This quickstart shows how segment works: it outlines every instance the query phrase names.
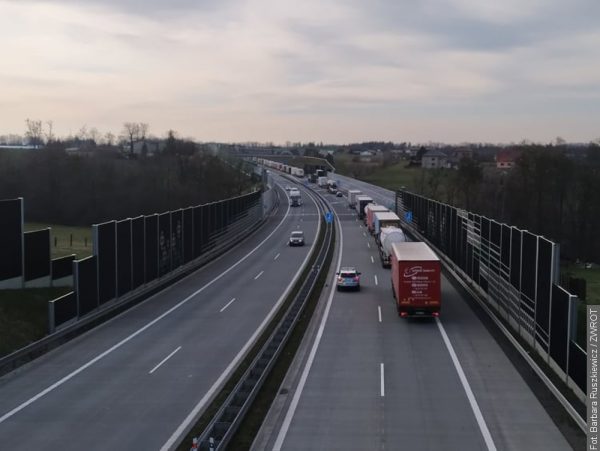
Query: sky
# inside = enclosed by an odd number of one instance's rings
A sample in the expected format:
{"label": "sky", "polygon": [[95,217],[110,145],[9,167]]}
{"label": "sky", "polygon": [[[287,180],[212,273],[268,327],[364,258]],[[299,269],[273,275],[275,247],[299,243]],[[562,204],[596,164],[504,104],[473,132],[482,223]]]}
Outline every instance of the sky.
{"label": "sky", "polygon": [[587,142],[600,137],[600,2],[594,0],[257,0],[0,0],[0,134],[25,133],[25,119],[52,121],[55,135],[76,134],[83,127],[119,135],[125,122],[146,122],[152,135],[164,136],[169,129],[200,141],[241,142],[307,142],[344,143],[375,140],[402,142],[550,142],[560,137],[570,142]]}

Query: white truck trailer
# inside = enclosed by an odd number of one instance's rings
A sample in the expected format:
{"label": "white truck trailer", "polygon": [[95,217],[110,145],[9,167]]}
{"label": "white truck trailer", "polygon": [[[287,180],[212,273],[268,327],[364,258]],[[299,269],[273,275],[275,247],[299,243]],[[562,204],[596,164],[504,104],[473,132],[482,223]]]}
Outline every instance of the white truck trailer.
{"label": "white truck trailer", "polygon": [[398,227],[391,226],[382,228],[380,232],[380,237],[379,250],[381,262],[383,267],[386,268],[391,266],[392,246],[395,243],[399,243],[407,241],[404,232]]}
{"label": "white truck trailer", "polygon": [[360,195],[363,193],[359,190],[354,189],[352,190],[348,190],[348,202],[349,208],[350,208],[354,209],[356,205],[356,196]]}

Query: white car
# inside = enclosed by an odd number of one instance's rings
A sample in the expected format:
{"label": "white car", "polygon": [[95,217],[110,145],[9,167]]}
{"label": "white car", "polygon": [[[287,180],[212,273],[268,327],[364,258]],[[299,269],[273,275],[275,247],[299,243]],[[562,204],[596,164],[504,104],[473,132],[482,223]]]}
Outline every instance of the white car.
{"label": "white car", "polygon": [[357,271],[354,267],[342,267],[338,273],[336,273],[337,278],[336,280],[337,290],[339,291],[346,288],[354,289],[359,292],[360,288],[360,277],[361,273]]}

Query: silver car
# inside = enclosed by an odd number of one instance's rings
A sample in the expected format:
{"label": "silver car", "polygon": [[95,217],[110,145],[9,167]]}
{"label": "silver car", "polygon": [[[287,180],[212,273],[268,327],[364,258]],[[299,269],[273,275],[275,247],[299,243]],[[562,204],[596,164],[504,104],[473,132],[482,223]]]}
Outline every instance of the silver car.
{"label": "silver car", "polygon": [[304,233],[301,231],[293,231],[291,234],[289,241],[289,246],[304,246]]}
{"label": "silver car", "polygon": [[339,291],[346,288],[351,289],[358,291],[360,290],[360,277],[361,273],[357,271],[354,267],[342,267],[339,272],[336,273],[337,278],[336,280],[337,290]]}

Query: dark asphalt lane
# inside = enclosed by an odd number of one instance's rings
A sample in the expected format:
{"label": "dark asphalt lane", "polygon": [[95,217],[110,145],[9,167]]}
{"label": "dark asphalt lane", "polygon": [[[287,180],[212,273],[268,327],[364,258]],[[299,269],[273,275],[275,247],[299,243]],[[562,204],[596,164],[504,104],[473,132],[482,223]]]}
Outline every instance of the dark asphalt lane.
{"label": "dark asphalt lane", "polygon": [[[0,449],[28,449],[62,450],[77,449],[160,449],[188,416],[215,386],[219,379],[250,341],[275,306],[301,266],[316,236],[318,215],[315,205],[304,194],[304,206],[288,209],[285,197],[277,214],[256,234],[226,255],[136,307],[0,380]],[[307,235],[307,245],[302,248],[289,248],[287,242],[291,231],[301,228]],[[230,269],[263,241],[262,245],[237,266]],[[14,408],[19,410],[7,416]]]}
{"label": "dark asphalt lane", "polygon": [[[362,291],[335,293],[319,346],[290,424],[285,422],[279,432],[281,447],[272,449],[301,450],[309,446],[314,450],[361,450],[365,449],[420,450],[454,449],[467,450],[565,450],[571,448],[507,357],[461,296],[447,280],[443,280],[443,303],[441,321],[468,384],[465,389],[436,320],[402,319],[398,317],[391,292],[390,270],[381,267],[375,241],[351,215],[345,203],[329,195],[330,201],[336,201],[343,233],[343,254],[341,265],[356,266],[362,273]],[[468,398],[467,389],[473,390],[475,406]],[[371,196],[383,194],[371,188]],[[480,420],[476,418],[476,411],[482,412]],[[344,179],[346,190],[350,182]],[[365,191],[363,183],[357,188]]]}

